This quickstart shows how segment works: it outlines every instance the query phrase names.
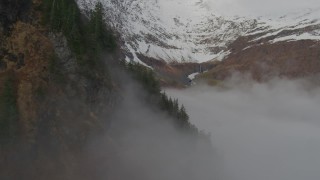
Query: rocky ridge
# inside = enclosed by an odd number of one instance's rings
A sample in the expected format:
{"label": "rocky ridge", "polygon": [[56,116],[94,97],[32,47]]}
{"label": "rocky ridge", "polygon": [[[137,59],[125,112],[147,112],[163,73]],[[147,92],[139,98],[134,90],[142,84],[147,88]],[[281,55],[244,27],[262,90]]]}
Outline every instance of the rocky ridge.
{"label": "rocky ridge", "polygon": [[[208,8],[205,1],[190,0],[186,1],[182,1],[178,0],[174,1],[161,0],[147,1],[142,0],[120,1],[104,0],[103,3],[106,8],[105,16],[107,21],[111,23],[113,28],[119,32],[124,41],[123,48],[126,54],[127,60],[142,61],[136,54],[142,54],[145,56],[167,62],[203,62],[213,60],[222,60],[232,53],[233,49],[229,47],[234,41],[240,37],[250,37],[250,41],[247,41],[244,48],[249,48],[254,45],[259,45],[263,43],[270,43],[272,44],[283,41],[292,41],[308,39],[313,40],[319,40],[320,9],[306,9],[296,13],[286,14],[277,18],[273,17],[239,17],[235,16],[231,17],[223,16],[216,13]],[[87,13],[92,9],[96,0],[78,0],[78,3],[83,11]]]}

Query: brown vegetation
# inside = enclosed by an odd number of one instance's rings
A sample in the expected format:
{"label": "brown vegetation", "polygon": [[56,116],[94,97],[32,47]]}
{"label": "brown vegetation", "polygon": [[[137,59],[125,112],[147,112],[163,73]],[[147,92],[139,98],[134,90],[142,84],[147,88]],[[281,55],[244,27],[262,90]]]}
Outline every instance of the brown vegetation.
{"label": "brown vegetation", "polygon": [[252,46],[246,49],[244,49],[250,45],[249,42],[250,38],[242,37],[229,46],[233,51],[228,57],[207,73],[205,76],[213,79],[222,80],[231,76],[234,72],[238,72],[251,75],[254,80],[263,81],[276,77],[295,78],[301,78],[315,75],[320,73],[320,41],[304,40],[272,43],[264,42],[258,42],[261,44],[251,44]]}

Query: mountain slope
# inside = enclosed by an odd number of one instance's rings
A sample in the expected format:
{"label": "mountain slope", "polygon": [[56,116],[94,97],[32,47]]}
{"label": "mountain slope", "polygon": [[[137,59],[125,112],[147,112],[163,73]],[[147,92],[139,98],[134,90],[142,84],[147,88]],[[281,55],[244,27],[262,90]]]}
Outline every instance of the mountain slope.
{"label": "mountain slope", "polygon": [[220,64],[200,77],[208,79],[222,80],[231,76],[236,72],[248,74],[255,80],[264,81],[275,77],[296,78],[300,78],[311,77],[320,73],[320,66],[319,62],[320,56],[320,9],[308,9],[299,13],[294,13],[274,19],[268,19],[261,23],[259,28],[253,30],[244,36],[240,37],[232,43],[230,44],[229,49],[231,49],[230,55],[223,60]]}
{"label": "mountain slope", "polygon": [[[197,179],[206,180],[213,179],[213,152],[208,137],[189,122],[189,118],[184,107],[161,91],[158,80],[153,76],[153,71],[141,65],[133,63],[119,63],[118,51],[110,51],[113,36],[109,34],[101,17],[101,5],[97,4],[94,13],[87,19],[81,19],[77,4],[72,0],[25,0],[31,6],[26,10],[19,0],[13,1],[0,1],[0,7],[9,7],[4,10],[0,8],[0,16],[7,21],[0,21],[0,168],[0,179],[20,180],[51,180],[64,179],[91,180],[114,179],[175,179],[180,180]],[[20,17],[22,11],[25,17]],[[117,46],[112,50],[118,50]]]}
{"label": "mountain slope", "polygon": [[[228,46],[240,37],[245,36],[249,37],[249,41],[245,43],[244,48],[245,49],[265,43],[269,43],[273,44],[282,41],[302,40],[306,39],[319,40],[320,9],[310,9],[302,10],[297,13],[286,14],[278,18],[272,17],[248,17],[226,16],[220,15],[213,10],[209,8],[206,1],[192,0],[185,1],[179,0],[172,1],[166,0],[156,0],[150,1],[140,0],[120,1],[104,0],[103,3],[107,9],[105,16],[107,21],[111,23],[113,28],[118,31],[125,42],[122,47],[126,53],[126,60],[142,61],[139,55],[141,55],[166,62],[203,62],[213,60],[222,60],[232,53],[233,49]],[[88,13],[97,0],[78,0],[78,3],[83,11]]]}
{"label": "mountain slope", "polygon": [[[105,0],[104,3],[106,10],[106,20],[111,22],[112,26],[121,34],[125,43],[123,47],[127,54],[128,59],[140,61],[136,54],[142,54],[145,56],[169,62],[202,62],[215,59],[221,60],[227,52],[226,48],[229,43],[248,30],[255,27],[256,21],[252,20],[241,19],[234,21],[211,14],[201,2],[197,2],[193,0],[185,1],[180,0],[174,1],[162,0],[164,1],[145,1],[141,0],[121,1],[115,1]],[[92,5],[97,0],[79,0],[78,3],[83,10],[87,12],[92,9]]]}

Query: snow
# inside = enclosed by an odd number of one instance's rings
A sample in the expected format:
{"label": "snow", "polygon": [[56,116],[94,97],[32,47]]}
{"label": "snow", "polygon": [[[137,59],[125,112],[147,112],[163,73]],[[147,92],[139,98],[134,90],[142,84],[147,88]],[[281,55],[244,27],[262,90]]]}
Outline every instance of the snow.
{"label": "snow", "polygon": [[270,41],[272,43],[274,43],[284,41],[289,41],[306,40],[315,40],[319,41],[320,39],[320,35],[318,34],[319,35],[314,35],[307,33],[303,33],[299,35],[295,35],[280,37]]}
{"label": "snow", "polygon": [[129,48],[129,52],[133,55],[133,59],[131,59],[128,57],[125,58],[126,62],[130,62],[133,61],[141,64],[151,69],[154,69],[150,66],[149,66],[140,60],[135,53],[135,52],[131,46],[127,44],[126,43],[126,47],[127,47]]}
{"label": "snow", "polygon": [[193,74],[188,75],[188,77],[190,80],[194,80],[197,75],[201,73],[197,72],[195,73],[191,73]]}
{"label": "snow", "polygon": [[[316,8],[314,9],[308,9],[294,13],[290,13],[273,19],[270,17],[260,17],[259,19],[262,23],[262,27],[267,28],[269,32],[251,41],[256,41],[273,36],[277,36],[280,32],[287,31],[300,30],[309,27],[316,26],[320,26],[320,8]],[[319,40],[320,38],[319,27],[314,30],[310,30],[309,32],[299,33],[293,34],[295,35],[289,34],[288,36],[276,37],[276,39],[269,41],[272,43],[283,41],[292,40],[304,40],[308,39],[313,40]],[[266,32],[266,30],[260,30],[262,31],[257,31],[247,34],[249,35],[253,35],[261,33]]]}
{"label": "snow", "polygon": [[[106,9],[106,21],[119,31],[124,41],[126,42],[123,48],[133,55],[133,61],[144,64],[137,56],[137,52],[146,56],[168,62],[204,62],[214,60],[221,61],[231,53],[228,49],[228,45],[241,36],[263,34],[252,41],[258,41],[264,38],[274,37],[268,43],[276,43],[282,41],[289,41],[307,39],[316,40],[320,39],[319,27],[311,31],[280,36],[279,33],[286,30],[297,30],[312,26],[320,25],[320,8],[316,8],[311,9],[304,6],[297,6],[296,0],[282,0],[289,5],[300,7],[297,12],[294,7],[283,7],[284,11],[274,12],[269,3],[253,0],[155,0],[77,0],[81,10],[88,10],[93,9],[96,2],[101,1],[104,5]],[[269,9],[264,14],[272,14],[262,16],[258,13],[243,13],[251,11],[247,8],[262,4],[268,5]],[[312,5],[316,7],[320,1],[316,0],[317,3]],[[276,3],[275,0],[271,0],[272,3]],[[252,2],[249,7],[248,1]],[[248,3],[248,7],[243,5]],[[304,0],[307,1],[315,1],[313,0]],[[128,56],[126,59],[131,60]]]}
{"label": "snow", "polygon": [[[204,62],[214,60],[221,60],[230,53],[226,50],[222,50],[218,52],[210,50],[213,47],[218,47],[221,49],[226,49],[227,45],[245,32],[243,29],[247,29],[250,23],[246,23],[241,24],[245,19],[238,20],[237,23],[241,28],[237,30],[229,28],[235,23],[230,20],[225,20],[217,15],[211,13],[209,9],[202,3],[195,0],[152,0],[148,1],[144,0],[131,0],[114,2],[110,0],[101,0],[107,9],[106,16],[106,20],[112,24],[121,34],[126,42],[124,49],[127,49],[134,57],[134,61],[139,61],[135,53],[141,53],[146,56],[168,62]],[[78,0],[81,9],[92,9],[98,0]],[[209,43],[204,42],[209,41]]]}

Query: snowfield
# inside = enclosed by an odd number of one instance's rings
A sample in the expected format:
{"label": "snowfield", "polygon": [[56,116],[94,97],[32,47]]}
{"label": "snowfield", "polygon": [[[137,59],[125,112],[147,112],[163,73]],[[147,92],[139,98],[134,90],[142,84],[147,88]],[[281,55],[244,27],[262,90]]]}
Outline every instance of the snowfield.
{"label": "snowfield", "polygon": [[[131,55],[126,58],[129,61],[134,61],[141,62],[137,55],[138,54],[168,62],[205,62],[211,60],[216,60],[221,61],[231,53],[227,46],[241,36],[258,35],[253,41],[258,41],[265,38],[271,38],[268,43],[276,43],[282,41],[293,41],[309,39],[314,40],[320,40],[320,8],[306,9],[300,9],[293,13],[283,12],[283,14],[268,16],[263,16],[243,14],[233,14],[231,10],[241,1],[228,0],[223,3],[222,1],[200,0],[120,0],[116,1],[110,0],[100,0],[104,5],[106,12],[105,17],[107,22],[117,31],[121,34],[125,43],[122,48]],[[87,13],[94,8],[94,4],[99,0],[78,0],[81,9]],[[284,34],[282,32],[290,31],[292,33]],[[234,12],[242,12],[234,9]],[[244,8],[239,5],[238,8]]]}

